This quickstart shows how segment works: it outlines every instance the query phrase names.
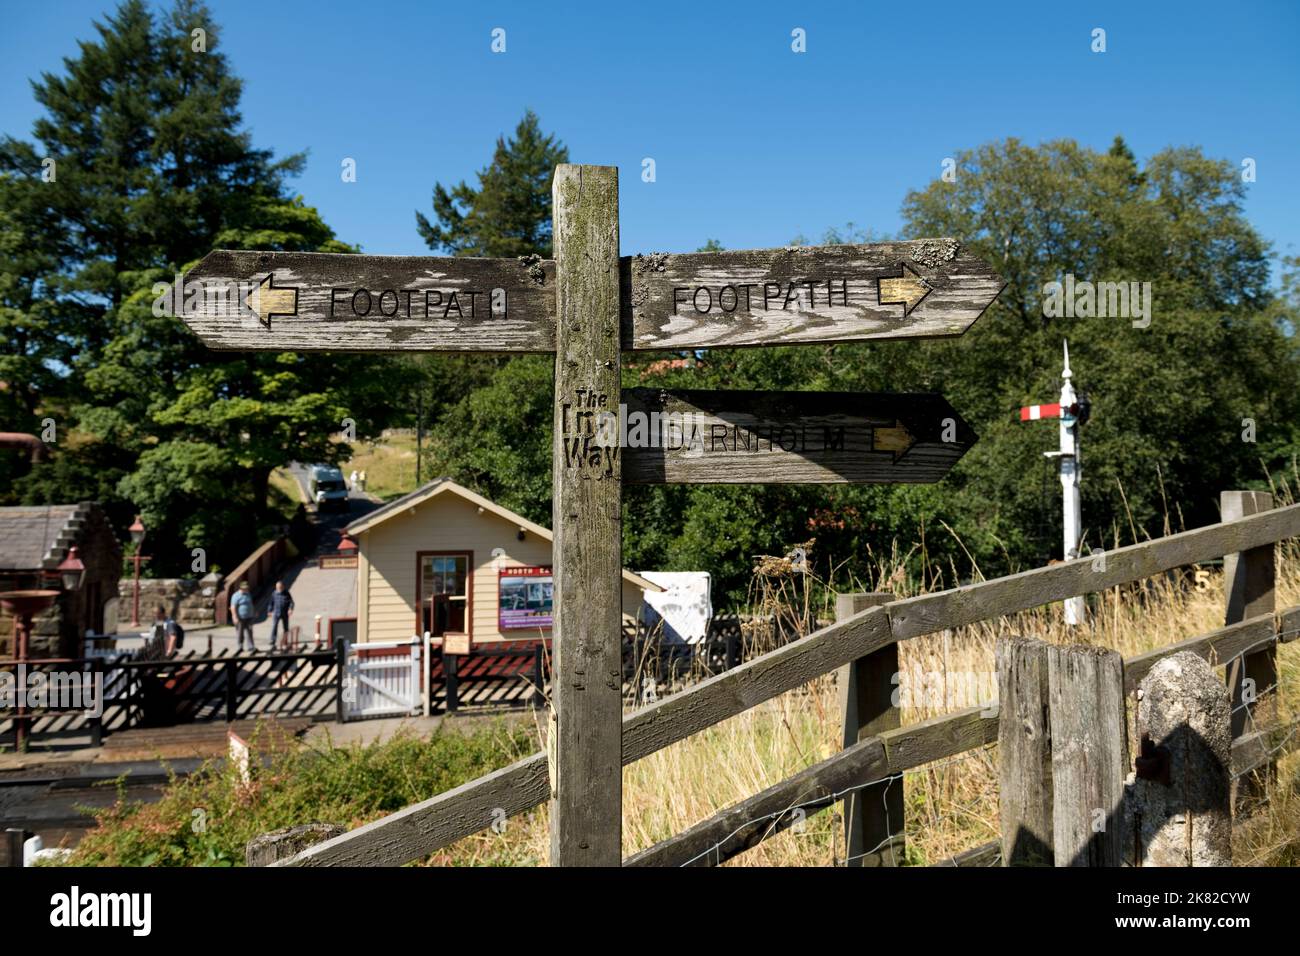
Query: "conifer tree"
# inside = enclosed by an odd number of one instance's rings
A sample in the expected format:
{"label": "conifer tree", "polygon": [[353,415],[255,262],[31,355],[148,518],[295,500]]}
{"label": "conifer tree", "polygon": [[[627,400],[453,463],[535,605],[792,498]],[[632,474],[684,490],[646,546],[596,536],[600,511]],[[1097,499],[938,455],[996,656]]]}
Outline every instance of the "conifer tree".
{"label": "conifer tree", "polygon": [[568,162],[567,148],[552,136],[543,133],[537,116],[529,109],[518,124],[513,139],[498,138],[492,162],[478,173],[479,186],[476,190],[463,181],[449,189],[438,182],[434,187],[433,204],[436,225],[417,210],[417,229],[431,249],[459,256],[513,257],[534,254],[549,258],[551,254],[551,189],[555,165]]}

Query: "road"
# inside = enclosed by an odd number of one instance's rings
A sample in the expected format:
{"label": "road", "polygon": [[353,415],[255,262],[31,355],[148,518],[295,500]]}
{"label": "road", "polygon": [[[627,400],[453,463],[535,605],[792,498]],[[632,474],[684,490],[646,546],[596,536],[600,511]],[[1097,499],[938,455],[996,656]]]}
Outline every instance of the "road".
{"label": "road", "polygon": [[287,469],[298,483],[302,496],[320,531],[318,553],[334,553],[337,549],[342,530],[346,525],[379,506],[382,502],[375,496],[349,486],[347,510],[316,512],[308,489],[309,477],[309,466],[294,461]]}

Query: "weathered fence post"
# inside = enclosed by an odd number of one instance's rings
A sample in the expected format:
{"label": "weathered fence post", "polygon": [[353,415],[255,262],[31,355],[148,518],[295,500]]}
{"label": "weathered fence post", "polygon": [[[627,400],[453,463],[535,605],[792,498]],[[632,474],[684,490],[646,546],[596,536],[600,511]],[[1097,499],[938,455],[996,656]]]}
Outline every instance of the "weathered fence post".
{"label": "weathered fence post", "polygon": [[26,840],[30,837],[31,833],[20,828],[6,828],[0,835],[0,867],[23,867],[23,846]]}
{"label": "weathered fence post", "polygon": [[1126,786],[1126,832],[1132,834],[1135,866],[1230,866],[1232,862],[1231,759],[1230,705],[1227,690],[1208,662],[1194,652],[1183,651],[1158,661],[1139,686],[1136,729],[1142,751]]}
{"label": "weathered fence post", "polygon": [[621,575],[620,334],[618,172],[616,167],[559,165],[553,179],[553,232],[556,263],[556,347],[553,448],[554,676],[552,684],[554,780],[550,817],[552,865],[621,865],[622,719]]}
{"label": "weathered fence post", "polygon": [[1049,727],[1052,753],[1053,835],[1052,844],[1056,866],[1121,866],[1124,858],[1123,819],[1124,782],[1129,769],[1122,659],[1117,652],[1098,647],[1048,645]]}
{"label": "weathered fence post", "polygon": [[995,650],[999,694],[998,735],[1001,854],[1002,866],[1053,865],[1053,809],[1052,756],[1049,711],[1048,645],[1041,641],[1012,637],[998,639]]}
{"label": "weathered fence post", "polygon": [[[1231,692],[1231,725],[1233,740],[1272,725],[1276,718],[1277,651],[1274,645],[1230,660],[1226,668],[1226,680]],[[1271,543],[1248,551],[1224,555],[1225,624],[1233,624],[1255,616],[1272,613],[1275,609],[1275,544]],[[1270,510],[1275,506],[1273,496],[1268,492],[1226,491],[1221,493],[1221,518],[1226,522]],[[1276,763],[1268,763],[1233,783],[1233,803],[1239,796],[1259,794],[1276,772]]]}
{"label": "weathered fence post", "polygon": [[[891,643],[841,668],[838,674],[840,708],[843,720],[843,747],[847,748],[862,740],[899,727],[901,716],[893,698],[899,672],[897,644]],[[902,866],[904,854],[904,821],[903,780],[893,779],[854,791],[844,801],[846,866]],[[867,609],[892,601],[893,594],[877,592],[838,594],[836,601],[836,619],[843,620]]]}
{"label": "weathered fence post", "polygon": [[246,865],[250,867],[263,867],[293,856],[307,848],[346,832],[346,827],[325,823],[310,823],[280,829],[260,835],[247,842],[245,849]]}

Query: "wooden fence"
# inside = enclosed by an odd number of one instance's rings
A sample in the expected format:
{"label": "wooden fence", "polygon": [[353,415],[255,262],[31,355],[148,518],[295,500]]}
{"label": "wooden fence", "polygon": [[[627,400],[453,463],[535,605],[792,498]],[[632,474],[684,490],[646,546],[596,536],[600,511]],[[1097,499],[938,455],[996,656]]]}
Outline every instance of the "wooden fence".
{"label": "wooden fence", "polygon": [[[105,733],[140,727],[158,727],[210,720],[232,721],[263,716],[333,717],[337,714],[343,672],[337,650],[325,650],[269,654],[237,654],[228,650],[211,656],[195,650],[171,657],[138,659],[127,657],[112,660],[102,657],[30,660],[22,663],[28,683],[38,671],[65,687],[78,689],[73,705],[52,698],[45,706],[0,712],[0,741],[16,742],[19,722],[26,725],[27,736],[50,740],[87,737],[97,747]],[[17,672],[18,661],[0,661],[0,671]]]}
{"label": "wooden fence", "polygon": [[[1273,568],[1275,543],[1300,534],[1300,504],[1274,510],[1266,494],[1225,492],[1222,523],[1023,573],[856,610],[824,628],[622,717],[622,761],[624,766],[831,671],[853,664],[862,679],[879,681],[891,668],[870,666],[878,653],[894,661],[897,643],[1141,580],[1175,568],[1226,557],[1227,626],[1124,662],[1124,679],[1130,689],[1160,658],[1184,649],[1228,665],[1235,707],[1263,716],[1274,698],[1276,646],[1300,633],[1300,607],[1273,613]],[[973,708],[865,736],[833,756],[625,860],[628,865],[717,865],[817,810],[838,803],[857,788],[883,784],[909,770],[991,744],[998,739],[998,716],[983,709]],[[552,795],[546,753],[537,753],[504,768],[311,847],[278,865],[397,865],[423,857],[464,837],[488,828],[504,813],[511,816],[542,804]],[[1232,746],[1233,773],[1239,777],[1267,766],[1295,730],[1271,726],[1239,733]],[[997,844],[976,848],[952,862],[958,865],[989,865],[1000,854]],[[903,819],[898,815],[880,841],[900,849]],[[1255,702],[1241,701],[1242,677],[1253,679],[1260,695]],[[877,833],[863,832],[857,842],[873,847]]]}

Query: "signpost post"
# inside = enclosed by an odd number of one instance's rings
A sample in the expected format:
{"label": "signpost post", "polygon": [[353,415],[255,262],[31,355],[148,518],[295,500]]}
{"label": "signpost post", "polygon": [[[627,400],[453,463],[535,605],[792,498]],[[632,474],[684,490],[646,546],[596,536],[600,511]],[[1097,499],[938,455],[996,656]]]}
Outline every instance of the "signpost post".
{"label": "signpost post", "polygon": [[417,351],[556,353],[553,466],[554,668],[548,749],[551,774],[551,864],[618,866],[621,860],[621,488],[624,483],[931,482],[940,480],[977,438],[941,395],[632,389],[620,395],[621,352],[957,336],[966,330],[994,300],[1004,285],[989,265],[949,239],[731,252],[619,256],[618,177],[615,167],[557,166],[553,184],[555,260],[371,256],[214,250],[159,300],[212,348],[231,350],[386,352]]}

